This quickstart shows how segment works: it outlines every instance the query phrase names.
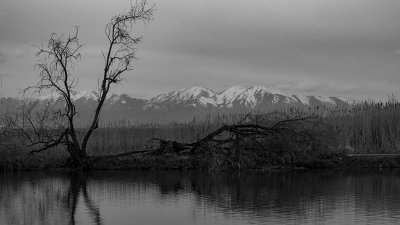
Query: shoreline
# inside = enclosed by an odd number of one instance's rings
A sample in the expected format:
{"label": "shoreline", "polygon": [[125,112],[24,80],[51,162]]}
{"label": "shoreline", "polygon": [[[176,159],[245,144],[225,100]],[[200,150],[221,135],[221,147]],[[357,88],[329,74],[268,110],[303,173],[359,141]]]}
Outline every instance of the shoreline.
{"label": "shoreline", "polygon": [[[240,171],[259,170],[264,171],[287,170],[309,170],[332,169],[360,169],[383,168],[389,169],[394,168],[400,168],[400,154],[358,154],[336,155],[329,155],[316,159],[309,159],[297,160],[287,163],[277,163],[273,164],[269,161],[261,160],[250,161],[243,158],[243,164],[237,164],[228,158],[221,162],[211,162],[216,159],[211,159],[202,155],[186,155],[166,154],[164,155],[140,155],[107,159],[103,159],[93,164],[92,170],[173,170],[191,171],[193,170],[208,171]],[[15,157],[1,157],[0,162],[0,171],[38,171],[61,170],[74,170],[65,166],[65,162],[66,158],[62,157],[24,156],[20,155]]]}

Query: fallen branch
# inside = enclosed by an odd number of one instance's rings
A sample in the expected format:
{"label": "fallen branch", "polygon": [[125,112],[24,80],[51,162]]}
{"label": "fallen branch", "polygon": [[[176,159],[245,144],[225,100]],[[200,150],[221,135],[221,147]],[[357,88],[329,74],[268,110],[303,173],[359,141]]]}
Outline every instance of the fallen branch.
{"label": "fallen branch", "polygon": [[224,145],[237,146],[244,143],[248,139],[260,148],[263,143],[273,140],[282,141],[286,141],[290,139],[290,141],[297,142],[310,143],[316,141],[317,137],[321,136],[320,131],[316,132],[312,132],[306,128],[305,123],[315,124],[320,125],[319,117],[302,117],[300,118],[293,118],[282,120],[269,127],[257,124],[242,124],[243,120],[238,124],[228,125],[224,125],[200,139],[190,143],[181,143],[176,141],[166,140],[159,138],[154,138],[149,141],[159,141],[159,147],[156,152],[160,153],[167,152],[174,152],[179,153],[183,151],[189,150],[193,153],[202,147],[218,148]]}
{"label": "fallen branch", "polygon": [[105,159],[119,157],[133,155],[137,154],[150,153],[155,151],[157,150],[141,150],[137,151],[132,151],[123,153],[119,153],[110,155],[99,155],[90,157],[91,161],[94,162],[98,161],[102,159]]}

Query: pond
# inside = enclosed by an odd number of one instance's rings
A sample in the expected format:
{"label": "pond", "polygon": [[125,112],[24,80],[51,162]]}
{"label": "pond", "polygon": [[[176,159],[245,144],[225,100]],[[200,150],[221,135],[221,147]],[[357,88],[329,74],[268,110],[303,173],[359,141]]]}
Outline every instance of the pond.
{"label": "pond", "polygon": [[290,172],[243,172],[219,173],[167,171],[157,172],[127,171],[98,171],[87,173],[41,172],[0,173],[0,224],[14,225],[23,224],[51,225],[56,224],[119,224],[167,225],[208,224],[359,224],[400,224],[400,171],[392,170],[376,170],[342,171],[338,170],[313,172],[300,171]]}

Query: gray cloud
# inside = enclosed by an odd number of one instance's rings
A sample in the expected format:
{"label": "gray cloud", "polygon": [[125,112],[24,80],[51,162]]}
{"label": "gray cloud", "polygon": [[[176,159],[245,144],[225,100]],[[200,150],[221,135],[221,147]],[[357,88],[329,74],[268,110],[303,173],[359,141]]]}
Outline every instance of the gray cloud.
{"label": "gray cloud", "polygon": [[[116,91],[123,92],[140,93],[150,96],[173,89],[197,85],[205,86],[215,90],[221,90],[233,85],[249,86],[253,85],[276,86],[289,91],[313,94],[329,95],[344,94],[371,97],[380,97],[396,91],[400,85],[400,65],[399,61],[400,31],[397,24],[400,19],[400,1],[396,0],[309,0],[305,1],[291,0],[254,0],[250,1],[232,0],[154,0],[158,9],[155,15],[155,20],[146,27],[140,26],[133,29],[144,36],[143,42],[138,48],[138,60],[133,71],[126,74],[126,82]],[[96,0],[96,8],[91,1],[72,0],[63,5],[63,10],[46,10],[50,8],[59,8],[62,0],[36,0],[0,1],[0,7],[5,9],[0,16],[0,46],[13,46],[7,48],[7,62],[3,58],[2,68],[9,73],[21,74],[13,78],[15,84],[21,84],[20,80],[33,83],[37,77],[32,75],[32,69],[36,60],[30,52],[29,46],[46,42],[51,32],[65,33],[72,32],[75,25],[80,25],[81,40],[84,45],[82,61],[76,68],[76,74],[81,75],[79,89],[94,89],[103,64],[100,51],[105,47],[104,25],[112,15],[124,10],[129,4],[129,0]]]}
{"label": "gray cloud", "polygon": [[0,16],[3,12],[4,14],[4,0],[0,0]]}
{"label": "gray cloud", "polygon": [[400,56],[400,48],[398,49],[392,53],[395,53],[393,54]]}
{"label": "gray cloud", "polygon": [[31,51],[30,51],[26,49],[15,49],[12,53],[12,55],[16,57],[17,58],[21,59],[25,57],[27,57],[31,55]]}
{"label": "gray cloud", "polygon": [[5,55],[1,52],[0,53],[0,64],[4,63],[6,59]]}
{"label": "gray cloud", "polygon": [[332,83],[320,83],[312,81],[300,81],[302,82],[293,83],[289,83],[277,85],[275,87],[288,91],[295,93],[315,94],[316,93],[328,92],[336,95],[355,94],[364,93],[365,89],[365,87],[352,84],[348,84],[344,85]]}

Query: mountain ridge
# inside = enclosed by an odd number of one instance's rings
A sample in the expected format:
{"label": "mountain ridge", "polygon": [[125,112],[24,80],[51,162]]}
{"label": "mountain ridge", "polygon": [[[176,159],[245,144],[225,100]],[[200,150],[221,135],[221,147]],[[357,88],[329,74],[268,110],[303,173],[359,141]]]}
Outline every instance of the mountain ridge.
{"label": "mountain ridge", "polygon": [[[356,102],[356,100],[333,97],[310,95],[289,94],[275,88],[260,86],[255,86],[247,88],[239,86],[234,86],[222,91],[216,92],[206,88],[197,86],[180,89],[160,94],[148,99],[133,97],[126,94],[112,94],[108,96],[104,103],[102,114],[102,120],[108,121],[119,120],[127,120],[147,122],[149,121],[166,122],[173,120],[178,121],[186,121],[191,119],[195,116],[219,113],[225,113],[240,112],[258,110],[271,110],[292,107],[307,108],[319,106],[334,107],[339,106],[345,106]],[[93,91],[82,91],[73,94],[72,99],[75,103],[79,112],[78,117],[83,121],[90,119],[90,116],[97,104],[97,94]],[[14,98],[8,100],[4,98],[0,100],[0,113],[17,107],[22,100]],[[53,93],[45,96],[31,97],[30,100],[36,100],[42,103],[57,105],[59,97]]]}
{"label": "mountain ridge", "polygon": [[331,97],[316,95],[309,95],[289,94],[275,88],[259,86],[255,86],[248,88],[244,88],[240,86],[234,86],[218,93],[206,88],[197,86],[185,89],[180,89],[163,94],[158,95],[148,100],[148,104],[154,104],[161,103],[165,104],[174,103],[188,103],[195,104],[196,102],[201,106],[205,106],[209,105],[219,107],[232,107],[233,103],[241,104],[254,109],[263,99],[267,95],[274,96],[271,104],[277,103],[282,100],[289,104],[292,103],[297,103],[305,105],[310,105],[310,99],[314,98],[321,102],[336,105],[336,99],[344,102],[350,104],[356,101],[356,100],[335,97]]}

